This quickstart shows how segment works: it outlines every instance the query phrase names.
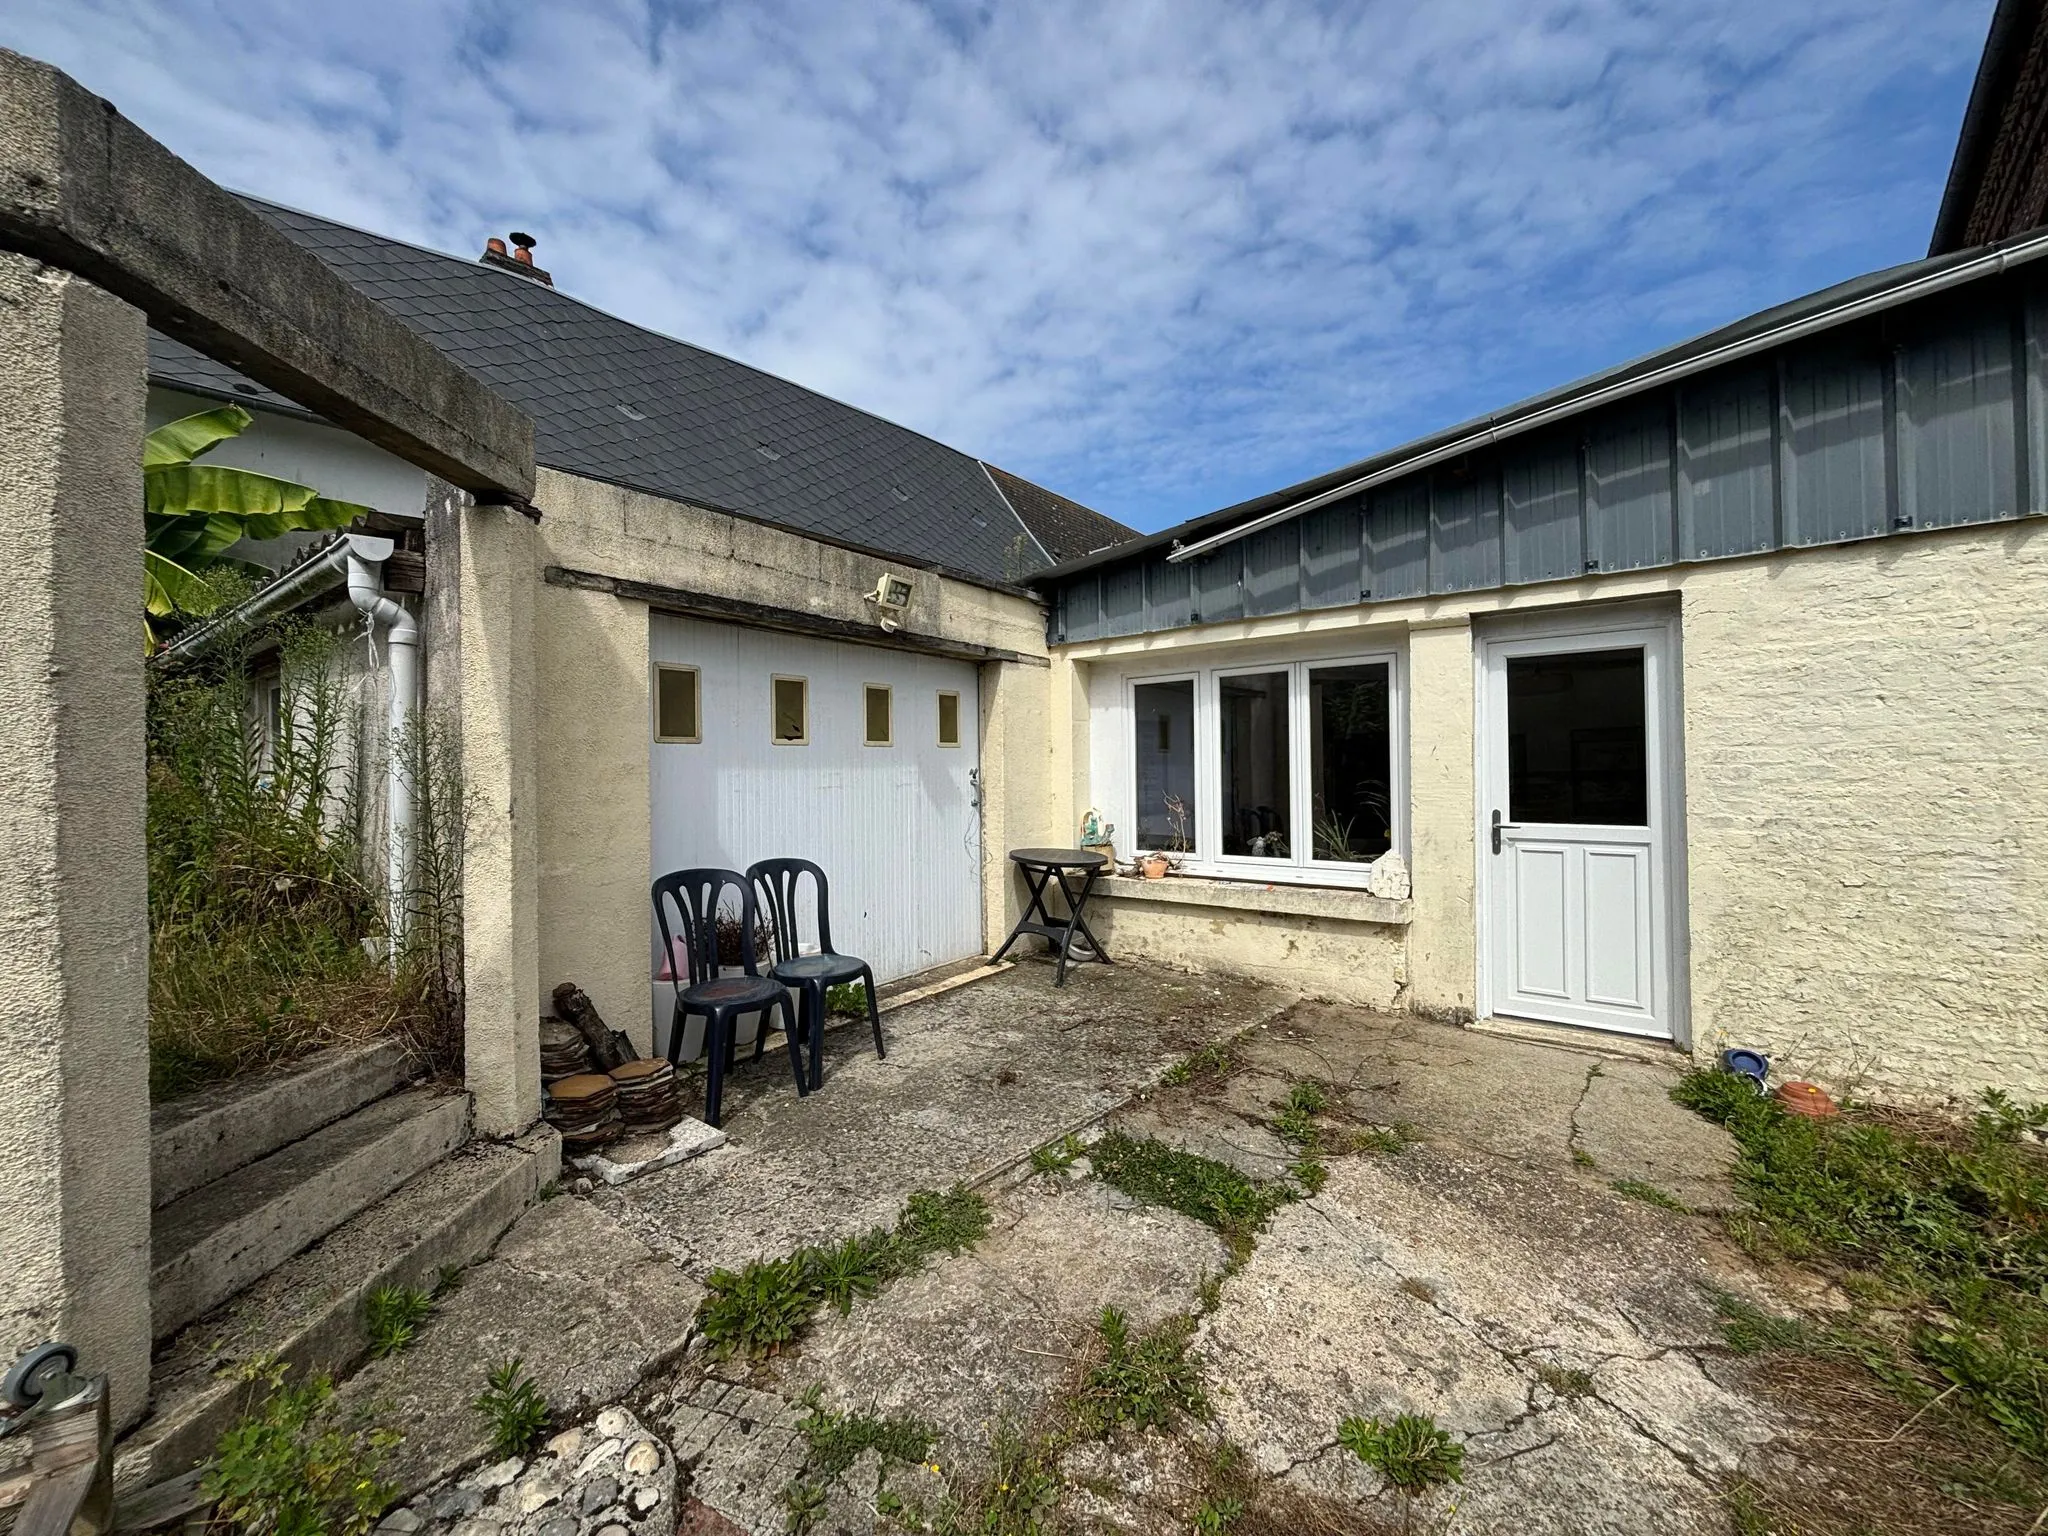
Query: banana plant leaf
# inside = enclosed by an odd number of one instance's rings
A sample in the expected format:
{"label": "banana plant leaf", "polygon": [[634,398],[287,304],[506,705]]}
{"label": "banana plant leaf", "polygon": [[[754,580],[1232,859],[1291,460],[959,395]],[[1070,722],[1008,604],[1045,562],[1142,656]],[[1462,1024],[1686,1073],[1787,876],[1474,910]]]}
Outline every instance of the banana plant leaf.
{"label": "banana plant leaf", "polygon": [[229,404],[210,411],[196,414],[168,423],[149,433],[145,438],[143,460],[145,470],[165,466],[185,464],[207,452],[219,442],[238,435],[254,420],[250,413],[238,406]]}

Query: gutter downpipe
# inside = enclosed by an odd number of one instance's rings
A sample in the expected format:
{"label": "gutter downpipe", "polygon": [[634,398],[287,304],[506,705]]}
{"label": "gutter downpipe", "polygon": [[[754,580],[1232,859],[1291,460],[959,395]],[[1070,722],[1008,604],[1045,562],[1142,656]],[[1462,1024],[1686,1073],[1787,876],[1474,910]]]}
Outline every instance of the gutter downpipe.
{"label": "gutter downpipe", "polygon": [[386,735],[387,886],[388,918],[393,960],[406,920],[405,900],[413,826],[412,786],[404,768],[403,746],[417,711],[418,679],[418,622],[414,615],[381,589],[383,566],[395,548],[392,539],[350,534],[345,542],[348,593],[355,607],[365,615],[366,627],[385,624],[390,678]]}
{"label": "gutter downpipe", "polygon": [[2048,254],[2048,234],[2042,234],[1940,272],[1908,280],[1697,355],[1516,416],[1492,419],[1484,428],[1184,546],[1176,542],[1166,557],[1167,563],[1181,563],[1220,546],[1380,484],[1561,419],[1690,376],[1847,321],[2006,270]]}

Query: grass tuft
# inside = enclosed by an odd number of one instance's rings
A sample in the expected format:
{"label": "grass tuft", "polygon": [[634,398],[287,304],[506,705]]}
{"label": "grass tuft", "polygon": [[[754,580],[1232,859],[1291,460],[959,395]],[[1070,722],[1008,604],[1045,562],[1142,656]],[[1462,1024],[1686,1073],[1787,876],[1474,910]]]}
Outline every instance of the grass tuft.
{"label": "grass tuft", "polygon": [[1153,1138],[1136,1138],[1114,1129],[1096,1143],[1089,1156],[1096,1176],[1134,1198],[1179,1211],[1212,1227],[1223,1236],[1235,1255],[1247,1253],[1274,1211],[1298,1196],[1287,1185],[1259,1183],[1224,1163],[1172,1147]]}
{"label": "grass tuft", "polygon": [[364,1301],[364,1324],[372,1358],[381,1358],[396,1354],[410,1345],[433,1308],[433,1296],[421,1289],[401,1286],[383,1286],[372,1289]]}
{"label": "grass tuft", "polygon": [[1097,1325],[1105,1357],[1091,1368],[1072,1401],[1075,1430],[1084,1438],[1101,1439],[1119,1430],[1171,1429],[1182,1415],[1200,1419],[1208,1417],[1208,1405],[1198,1368],[1187,1356],[1196,1325],[1188,1315],[1173,1316],[1149,1332],[1134,1339],[1125,1314],[1113,1307],[1105,1307]]}
{"label": "grass tuft", "polygon": [[1449,1482],[1462,1481],[1464,1448],[1427,1415],[1402,1414],[1391,1420],[1347,1417],[1338,1428],[1338,1442],[1403,1493],[1414,1495]]}
{"label": "grass tuft", "polygon": [[1683,1214],[1689,1213],[1688,1208],[1675,1197],[1658,1187],[1643,1181],[1631,1179],[1621,1179],[1610,1182],[1610,1188],[1621,1195],[1666,1210]]}
{"label": "grass tuft", "polygon": [[781,1258],[756,1260],[738,1270],[714,1269],[696,1317],[697,1325],[720,1358],[773,1355],[799,1338],[821,1308],[828,1304],[848,1313],[854,1300],[872,1298],[887,1283],[921,1267],[939,1253],[959,1253],[985,1237],[991,1216],[981,1195],[957,1185],[946,1191],[919,1191],[911,1196],[893,1231],[880,1228],[836,1244],[807,1246]]}
{"label": "grass tuft", "polygon": [[1209,1044],[1167,1069],[1160,1080],[1163,1086],[1186,1086],[1201,1079],[1226,1077],[1236,1066],[1234,1040],[1226,1039]]}
{"label": "grass tuft", "polygon": [[1057,1142],[1048,1143],[1034,1149],[1030,1156],[1030,1166],[1036,1174],[1048,1174],[1064,1171],[1086,1154],[1086,1149],[1076,1136],[1070,1133]]}
{"label": "grass tuft", "polygon": [[2035,1483],[2048,1479],[2048,1156],[2039,1145],[2048,1106],[2024,1106],[1991,1089],[1971,1125],[1954,1129],[1877,1110],[1854,1110],[1827,1121],[1790,1115],[1733,1073],[1691,1073],[1672,1091],[1674,1100],[1727,1127],[1738,1144],[1737,1178],[1749,1207],[1730,1228],[1749,1247],[1836,1267],[1847,1291],[1907,1317],[1903,1334],[1859,1316],[1824,1339],[1801,1325],[1723,1301],[1724,1324],[1734,1348],[1825,1347],[1860,1359],[1910,1400],[1949,1395],[2029,1465]]}
{"label": "grass tuft", "polygon": [[550,1417],[548,1404],[516,1355],[489,1368],[486,1388],[473,1400],[473,1407],[483,1416],[490,1431],[492,1454],[500,1460],[527,1454],[547,1429]]}

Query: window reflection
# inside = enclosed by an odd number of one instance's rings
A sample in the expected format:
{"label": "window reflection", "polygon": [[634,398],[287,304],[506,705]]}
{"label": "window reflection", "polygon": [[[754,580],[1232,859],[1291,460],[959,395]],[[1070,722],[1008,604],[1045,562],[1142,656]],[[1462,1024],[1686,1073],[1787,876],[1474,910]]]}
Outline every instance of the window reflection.
{"label": "window reflection", "polygon": [[1218,680],[1223,804],[1223,852],[1228,855],[1281,859],[1293,857],[1289,776],[1288,715],[1289,673],[1281,671],[1250,675],[1226,676]]}
{"label": "window reflection", "polygon": [[1364,863],[1392,848],[1392,768],[1389,668],[1384,663],[1309,669],[1310,776],[1315,860]]}

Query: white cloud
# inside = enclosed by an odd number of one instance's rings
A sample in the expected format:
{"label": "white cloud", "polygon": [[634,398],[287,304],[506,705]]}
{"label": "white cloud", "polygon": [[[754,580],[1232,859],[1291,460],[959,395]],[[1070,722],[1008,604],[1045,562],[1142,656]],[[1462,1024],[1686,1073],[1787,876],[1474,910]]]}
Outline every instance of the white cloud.
{"label": "white cloud", "polygon": [[1687,6],[1610,0],[1468,0],[1464,4],[962,3],[659,5],[363,0],[345,7],[18,0],[0,20],[0,40],[65,67],[218,180],[316,212],[467,255],[492,231],[532,229],[560,285],[595,304],[866,406],[1148,525],[1259,491],[1924,247],[1990,0],[1732,0]]}

